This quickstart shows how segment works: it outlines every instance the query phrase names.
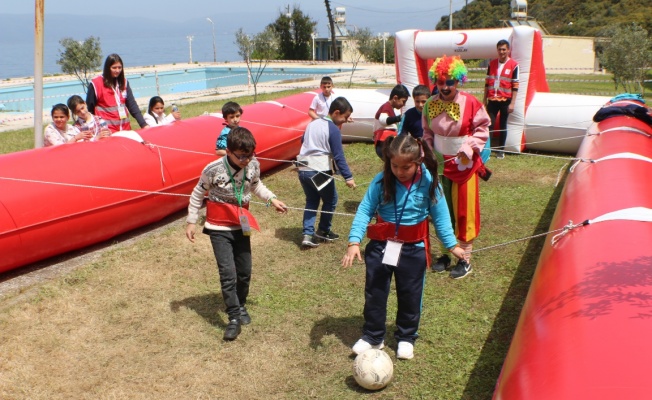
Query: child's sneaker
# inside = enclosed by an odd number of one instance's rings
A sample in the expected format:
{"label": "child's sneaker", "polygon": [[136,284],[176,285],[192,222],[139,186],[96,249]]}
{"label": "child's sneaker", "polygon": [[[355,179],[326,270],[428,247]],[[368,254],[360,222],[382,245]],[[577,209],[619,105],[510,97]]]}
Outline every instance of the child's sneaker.
{"label": "child's sneaker", "polygon": [[321,230],[317,230],[314,236],[325,241],[331,242],[332,241],[339,239],[339,235],[331,231],[326,232]]}
{"label": "child's sneaker", "polygon": [[247,310],[245,306],[241,306],[240,309],[240,321],[242,325],[247,325],[251,323],[251,318],[247,311]]}
{"label": "child's sneaker", "polygon": [[444,272],[449,268],[451,261],[450,257],[447,255],[441,255],[443,256],[439,257],[431,267],[432,271],[435,272],[440,273]]}
{"label": "child's sneaker", "polygon": [[352,348],[352,352],[356,354],[357,355],[361,354],[368,350],[373,349],[383,349],[384,347],[384,342],[381,342],[381,343],[377,345],[373,345],[369,343],[363,339],[359,339],[354,345]]}
{"label": "child's sneaker", "polygon": [[302,242],[302,246],[305,247],[314,248],[319,246],[319,243],[315,240],[313,236],[309,235],[304,235],[303,238]]}
{"label": "child's sneaker", "polygon": [[450,277],[454,279],[460,279],[464,277],[472,272],[472,268],[471,266],[467,261],[460,259],[456,265],[450,272]]}
{"label": "child's sneaker", "polygon": [[414,347],[412,343],[404,341],[402,341],[398,343],[397,354],[396,352],[398,360],[399,359],[405,360],[412,359],[414,356]]}

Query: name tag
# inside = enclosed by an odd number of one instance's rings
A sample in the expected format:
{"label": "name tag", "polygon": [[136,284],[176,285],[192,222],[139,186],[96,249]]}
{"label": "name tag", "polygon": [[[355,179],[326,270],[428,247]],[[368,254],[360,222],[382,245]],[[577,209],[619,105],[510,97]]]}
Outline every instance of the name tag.
{"label": "name tag", "polygon": [[126,107],[122,106],[119,106],[118,108],[119,114],[119,118],[121,119],[125,119],[127,118],[127,114]]}
{"label": "name tag", "polygon": [[240,223],[243,233],[244,236],[250,236],[251,234],[251,228],[248,219],[249,218],[245,215],[240,215],[239,217]]}
{"label": "name tag", "polygon": [[385,248],[382,263],[388,265],[396,267],[399,261],[402,247],[403,243],[398,241],[388,240]]}

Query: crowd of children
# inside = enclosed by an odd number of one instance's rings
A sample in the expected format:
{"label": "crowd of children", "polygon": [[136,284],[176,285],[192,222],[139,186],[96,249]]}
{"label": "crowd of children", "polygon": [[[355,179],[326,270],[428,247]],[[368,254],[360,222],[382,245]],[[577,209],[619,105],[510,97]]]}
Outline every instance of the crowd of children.
{"label": "crowd of children", "polygon": [[[434,271],[441,272],[449,269],[452,254],[458,261],[451,271],[451,278],[462,278],[470,272],[470,255],[473,240],[479,232],[479,213],[477,176],[484,170],[480,154],[487,139],[490,120],[480,102],[456,89],[466,78],[466,70],[460,58],[444,56],[433,63],[430,75],[437,93],[432,95],[429,86],[419,85],[412,90],[413,108],[403,111],[410,94],[404,85],[396,85],[376,113],[373,128],[374,150],[383,162],[383,170],[372,179],[353,220],[342,265],[349,268],[356,260],[362,261],[361,244],[365,235],[369,238],[363,255],[366,267],[364,318],[361,337],[352,347],[353,353],[360,354],[368,349],[384,347],[390,281],[395,278],[398,303],[395,335],[398,359],[413,359],[419,323],[425,273],[430,264],[429,222],[433,224],[443,247],[443,254],[431,265]],[[259,163],[255,156],[256,140],[251,131],[239,125],[244,111],[239,104],[229,101],[222,106],[223,129],[216,137],[215,152],[218,158],[203,169],[189,200],[186,236],[193,243],[200,211],[206,197],[206,220],[201,231],[209,236],[218,268],[222,295],[228,319],[223,339],[235,340],[241,332],[242,326],[251,323],[251,316],[246,308],[252,273],[251,232],[260,228],[249,207],[252,195],[262,199],[282,214],[288,209],[261,181]],[[348,187],[355,188],[356,184],[344,154],[340,129],[351,117],[353,109],[347,99],[334,95],[332,78],[323,76],[320,83],[321,92],[314,97],[308,111],[312,121],[306,126],[297,160],[299,182],[305,195],[301,247],[312,248],[319,246],[319,241],[332,242],[341,237],[331,229],[338,198],[335,182],[339,173]],[[96,141],[112,135],[105,120],[92,114],[81,96],[71,96],[67,105],[57,104],[52,109],[53,123],[45,129],[45,142],[47,146],[82,141]],[[170,124],[182,118],[176,105],[167,116],[163,99],[156,95],[150,101],[144,119],[149,126]],[[459,196],[453,199],[451,190],[464,194],[465,204],[461,204]],[[67,124],[72,111],[75,121],[73,125]]]}

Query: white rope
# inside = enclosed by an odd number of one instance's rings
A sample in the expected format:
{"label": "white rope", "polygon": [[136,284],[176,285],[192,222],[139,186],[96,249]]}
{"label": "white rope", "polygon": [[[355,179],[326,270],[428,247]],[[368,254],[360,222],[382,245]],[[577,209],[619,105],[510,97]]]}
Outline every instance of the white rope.
{"label": "white rope", "polygon": [[623,131],[636,133],[641,134],[648,137],[652,137],[650,134],[644,131],[634,127],[626,126],[622,126],[618,127],[615,127],[593,133],[588,133],[589,136],[594,136],[599,135],[610,132],[619,131]]}
{"label": "white rope", "polygon": [[68,183],[39,180],[19,178],[4,177],[0,176],[0,180],[14,181],[19,182],[32,183],[47,184],[52,185],[73,187],[105,190],[116,191],[128,192],[133,193],[148,194],[165,195],[183,197],[190,197],[190,194],[182,194],[166,192],[150,191],[134,189],[119,188],[102,186]]}

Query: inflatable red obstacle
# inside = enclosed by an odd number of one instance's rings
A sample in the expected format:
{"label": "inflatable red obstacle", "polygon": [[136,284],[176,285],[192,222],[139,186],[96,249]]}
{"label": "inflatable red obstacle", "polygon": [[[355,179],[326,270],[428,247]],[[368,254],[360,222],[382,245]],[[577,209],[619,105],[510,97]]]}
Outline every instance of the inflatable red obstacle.
{"label": "inflatable red obstacle", "polygon": [[[24,151],[0,156],[0,272],[7,271],[27,264],[103,241],[130,230],[152,223],[186,207],[191,193],[204,166],[215,159],[215,141],[223,127],[223,119],[215,116],[203,116],[177,122],[173,124],[140,131],[140,135],[149,145],[125,138],[113,137],[97,142],[86,142]],[[307,111],[314,94],[303,93],[274,101],[245,106],[241,125],[251,130],[257,141],[256,156],[272,160],[260,160],[263,172],[281,164],[283,160],[290,160],[299,153],[300,139],[310,118]]]}
{"label": "inflatable red obstacle", "polygon": [[495,400],[652,399],[652,382],[649,378],[649,363],[652,358],[652,234],[652,186],[649,181],[652,171],[652,125],[618,112],[618,107],[626,107],[632,101],[623,101],[610,104],[616,116],[591,125],[577,155],[582,161],[571,169],[551,224],[550,233],[541,255],[494,393]]}

